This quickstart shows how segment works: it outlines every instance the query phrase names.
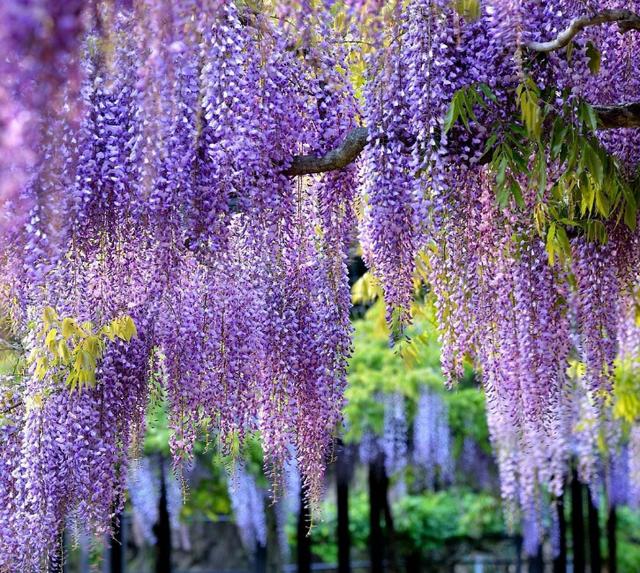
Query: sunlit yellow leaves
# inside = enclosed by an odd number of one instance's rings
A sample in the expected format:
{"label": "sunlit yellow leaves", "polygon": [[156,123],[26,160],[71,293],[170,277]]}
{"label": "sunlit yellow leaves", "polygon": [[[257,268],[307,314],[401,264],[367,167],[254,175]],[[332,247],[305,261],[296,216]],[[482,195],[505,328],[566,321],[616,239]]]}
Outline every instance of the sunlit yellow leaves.
{"label": "sunlit yellow leaves", "polygon": [[562,226],[552,222],[549,226],[546,239],[546,249],[550,263],[552,266],[557,258],[563,261],[567,260],[570,256],[570,243],[565,228]]}
{"label": "sunlit yellow leaves", "polygon": [[520,107],[521,119],[526,128],[529,135],[532,139],[536,140],[540,139],[542,123],[542,113],[540,105],[539,90],[535,83],[529,78],[518,86],[516,93]]}
{"label": "sunlit yellow leaves", "polygon": [[640,365],[632,360],[629,359],[625,360],[619,360],[616,365],[615,375],[614,396],[614,415],[632,424],[640,418]]}
{"label": "sunlit yellow leaves", "polygon": [[354,283],[352,287],[352,291],[351,295],[353,304],[370,304],[382,296],[382,289],[380,283],[375,278],[372,273],[367,272]]}
{"label": "sunlit yellow leaves", "polygon": [[51,324],[58,320],[58,315],[56,311],[51,307],[46,307],[43,312],[43,318],[44,328],[47,329],[51,326]]}
{"label": "sunlit yellow leaves", "polygon": [[42,327],[37,338],[42,342],[29,355],[28,362],[34,365],[33,375],[42,381],[47,375],[63,379],[71,390],[93,387],[96,382],[96,368],[105,351],[107,341],[113,342],[118,339],[128,342],[137,335],[137,329],[131,317],[127,315],[119,317],[98,329],[91,321],[86,321],[81,324],[71,317],[60,318],[55,309],[46,306],[42,315]]}
{"label": "sunlit yellow leaves", "polygon": [[478,19],[480,15],[480,0],[455,0],[455,8],[458,13],[462,16],[469,21],[474,21]]}
{"label": "sunlit yellow leaves", "polygon": [[41,393],[36,393],[25,398],[25,406],[27,411],[41,408],[43,404],[43,397]]}
{"label": "sunlit yellow leaves", "polygon": [[56,328],[51,328],[45,339],[45,344],[50,351],[52,351],[56,344],[58,332]]}

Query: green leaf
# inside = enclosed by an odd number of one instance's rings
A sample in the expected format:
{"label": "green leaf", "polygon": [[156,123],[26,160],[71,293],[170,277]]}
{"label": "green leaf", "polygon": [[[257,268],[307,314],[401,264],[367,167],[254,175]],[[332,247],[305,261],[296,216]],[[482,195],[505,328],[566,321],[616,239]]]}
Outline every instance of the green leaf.
{"label": "green leaf", "polygon": [[561,226],[557,226],[555,235],[557,242],[561,248],[563,254],[567,256],[570,254],[570,244],[565,228]]}
{"label": "green leaf", "polygon": [[592,241],[596,241],[602,244],[606,241],[607,234],[606,229],[602,221],[596,220],[591,220],[586,223],[585,228],[585,233],[588,240]]}
{"label": "green leaf", "polygon": [[630,187],[626,183],[622,183],[622,191],[624,199],[624,221],[628,228],[632,230],[635,230],[637,223],[637,201]]}
{"label": "green leaf", "polygon": [[517,206],[521,209],[525,209],[525,203],[522,194],[520,186],[517,181],[513,180],[510,186],[511,194],[514,198]]}
{"label": "green leaf", "polygon": [[529,79],[526,83],[519,86],[516,92],[518,96],[520,105],[522,121],[526,128],[528,136],[537,141],[540,137],[541,127],[541,111],[539,103],[539,99],[537,86]]}
{"label": "green leaf", "polygon": [[592,74],[596,75],[599,73],[601,65],[601,54],[593,42],[589,41],[587,44],[586,54],[589,59],[589,68]]}
{"label": "green leaf", "polygon": [[444,130],[446,134],[458,120],[462,121],[464,125],[468,128],[468,116],[467,118],[468,106],[467,97],[469,88],[461,88],[456,91],[452,99],[444,121]]}
{"label": "green leaf", "polygon": [[575,45],[574,44],[572,40],[567,46],[566,51],[567,62],[571,62]]}
{"label": "green leaf", "polygon": [[495,145],[497,141],[497,134],[494,133],[488,138],[484,148],[484,152],[486,153],[494,149]]}
{"label": "green leaf", "polygon": [[479,83],[479,88],[485,96],[486,98],[495,103],[497,103],[497,98],[496,96],[487,84],[483,83]]}
{"label": "green leaf", "polygon": [[559,156],[562,149],[565,144],[565,139],[567,132],[569,128],[563,121],[560,117],[557,117],[553,124],[551,140],[551,154],[553,158],[557,158]]}
{"label": "green leaf", "polygon": [[547,234],[546,245],[546,249],[548,256],[550,265],[554,265],[555,255],[555,244],[556,226],[555,222],[552,222],[549,227]]}
{"label": "green leaf", "polygon": [[500,158],[499,162],[496,177],[496,182],[499,187],[504,186],[506,175],[506,171],[508,163],[507,159],[504,155]]}
{"label": "green leaf", "polygon": [[450,104],[444,119],[444,133],[448,133],[456,122],[460,114],[458,107],[458,103],[455,94]]}
{"label": "green leaf", "polygon": [[538,190],[540,197],[543,197],[547,184],[547,167],[545,153],[541,144],[539,147],[537,158],[538,168]]}
{"label": "green leaf", "polygon": [[594,148],[589,145],[584,147],[584,155],[586,166],[590,174],[600,187],[602,186],[604,181],[604,167],[603,162],[598,152]]}
{"label": "green leaf", "polygon": [[74,334],[75,334],[77,330],[77,326],[75,321],[71,318],[65,318],[62,322],[62,333],[63,337],[68,338]]}
{"label": "green leaf", "polygon": [[550,242],[550,241],[554,241],[556,232],[556,224],[555,222],[551,222],[547,234],[547,241]]}
{"label": "green leaf", "polygon": [[580,205],[581,215],[583,216],[587,214],[592,212],[594,204],[595,198],[595,187],[590,184],[580,187],[581,196]]}
{"label": "green leaf", "polygon": [[506,186],[502,186],[497,189],[496,195],[496,199],[500,208],[504,208],[508,206],[510,195],[510,190]]}
{"label": "green leaf", "polygon": [[582,101],[579,105],[578,110],[578,116],[581,121],[593,132],[597,131],[598,125],[598,121],[597,116],[594,109],[591,105],[586,102]]}
{"label": "green leaf", "polygon": [[606,195],[604,191],[601,187],[596,187],[595,192],[595,202],[597,210],[603,217],[607,218],[610,213],[610,205],[609,200]]}
{"label": "green leaf", "polygon": [[456,10],[461,16],[470,21],[474,21],[478,19],[480,15],[480,0],[457,0],[455,4]]}

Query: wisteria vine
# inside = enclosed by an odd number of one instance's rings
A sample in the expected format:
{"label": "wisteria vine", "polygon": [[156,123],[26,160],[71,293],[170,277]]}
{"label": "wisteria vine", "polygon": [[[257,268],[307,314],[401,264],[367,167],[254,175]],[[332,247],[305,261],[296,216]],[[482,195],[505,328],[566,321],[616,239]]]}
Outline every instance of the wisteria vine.
{"label": "wisteria vine", "polygon": [[[332,2],[280,2],[272,13],[217,0],[26,2],[11,0],[0,6],[0,43],[6,56],[0,65],[0,239],[2,337],[19,360],[12,374],[3,378],[0,420],[0,569],[37,570],[56,555],[59,531],[70,516],[97,533],[105,532],[124,502],[130,452],[142,437],[150,379],[159,380],[168,400],[172,450],[177,463],[191,455],[196,437],[212,428],[223,451],[235,453],[247,435],[260,432],[268,470],[277,481],[293,450],[304,487],[313,501],[320,497],[325,459],[340,420],[350,339],[347,261],[356,236],[365,260],[382,285],[394,338],[402,337],[421,278],[434,305],[440,330],[443,371],[452,385],[470,360],[476,366],[486,391],[490,434],[498,458],[503,497],[530,514],[542,491],[560,495],[571,458],[577,455],[584,480],[595,479],[593,433],[606,437],[610,451],[619,451],[622,432],[610,430],[617,411],[636,421],[629,401],[615,405],[619,364],[636,360],[638,253],[637,209],[640,151],[638,25],[639,2],[594,1],[589,10],[628,10],[619,17],[570,27],[586,7],[572,0],[345,2],[346,12]],[[76,367],[66,358],[67,333],[38,338],[48,307],[76,322],[75,341],[88,349]],[[73,392],[64,368],[91,370],[90,387]],[[39,370],[26,357],[46,344],[57,368]],[[134,322],[138,335],[127,341],[115,336],[108,326],[125,318]],[[385,431],[403,432],[399,405],[388,404]],[[416,436],[422,459],[440,455]],[[435,461],[443,478],[449,470],[445,459]],[[639,442],[634,428],[629,449],[635,453]],[[388,452],[389,471],[402,463]],[[93,340],[97,329],[109,340]]]}

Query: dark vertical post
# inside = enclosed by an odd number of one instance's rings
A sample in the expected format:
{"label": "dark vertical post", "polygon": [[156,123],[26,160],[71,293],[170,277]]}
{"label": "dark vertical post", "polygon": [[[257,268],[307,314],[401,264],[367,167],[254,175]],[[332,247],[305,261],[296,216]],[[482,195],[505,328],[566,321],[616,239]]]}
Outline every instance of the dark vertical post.
{"label": "dark vertical post", "polygon": [[172,551],[171,532],[167,501],[167,488],[165,476],[165,461],[163,457],[160,457],[160,488],[159,511],[158,522],[155,527],[156,539],[156,573],[171,573],[171,555]]}
{"label": "dark vertical post", "polygon": [[577,472],[574,468],[572,475],[571,486],[572,522],[572,539],[573,561],[573,573],[585,573],[585,533],[584,528],[583,491],[582,485],[578,479]]}
{"label": "dark vertical post", "polygon": [[521,535],[516,535],[514,538],[514,543],[516,555],[516,573],[522,573],[522,552],[523,540]]}
{"label": "dark vertical post", "polygon": [[[280,573],[283,569],[283,557],[279,534],[279,527],[278,520],[282,507],[279,505],[282,501],[278,505],[271,503],[267,503],[266,511],[267,529],[266,564],[266,571],[269,573]],[[285,527],[285,523],[281,523],[280,526]]]}
{"label": "dark vertical post", "polygon": [[415,550],[407,555],[405,565],[405,569],[406,573],[420,573],[422,570],[422,556],[419,550]]}
{"label": "dark vertical post", "polygon": [[338,444],[338,449],[336,463],[337,515],[337,534],[338,556],[338,573],[351,573],[351,541],[349,527],[349,483],[351,475],[351,461],[350,451],[342,444]]}
{"label": "dark vertical post", "polygon": [[617,519],[616,507],[612,505],[609,510],[606,527],[607,531],[608,557],[608,573],[617,573],[617,541],[616,537]]}
{"label": "dark vertical post", "polygon": [[123,537],[122,533],[123,523],[122,524],[123,516],[124,515],[120,514],[113,517],[112,524],[113,533],[109,548],[110,558],[109,562],[110,564],[110,573],[123,573],[124,554]]}
{"label": "dark vertical post", "polygon": [[309,534],[309,527],[311,519],[310,510],[306,497],[305,487],[300,487],[300,507],[297,530],[297,557],[298,573],[311,573],[312,554],[311,545],[311,538]]}
{"label": "dark vertical post", "polygon": [[255,556],[255,573],[267,573],[267,547],[262,545],[258,543],[256,547]]}
{"label": "dark vertical post", "polygon": [[383,501],[385,529],[385,545],[387,552],[387,565],[390,571],[396,573],[400,570],[395,551],[395,530],[392,511],[389,501],[389,479],[383,462],[381,468],[381,487],[380,496]]}
{"label": "dark vertical post", "polygon": [[60,534],[55,548],[53,548],[49,556],[47,567],[47,573],[64,573],[64,563],[65,559],[64,550],[64,529]]}
{"label": "dark vertical post", "polygon": [[602,560],[600,542],[600,529],[598,508],[595,505],[589,491],[587,489],[588,509],[589,550],[590,560],[590,573],[601,573],[602,567]]}
{"label": "dark vertical post", "polygon": [[384,467],[384,462],[382,454],[379,454],[374,461],[370,462],[369,467],[369,491],[370,521],[369,552],[370,550],[370,569],[371,573],[384,573],[384,541],[381,521],[384,509],[384,505],[381,493],[382,474]]}
{"label": "dark vertical post", "polygon": [[530,556],[528,566],[528,573],[544,573],[544,562],[542,546],[541,543],[538,548],[538,553],[534,556]]}
{"label": "dark vertical post", "polygon": [[564,491],[561,496],[556,501],[556,508],[558,524],[558,533],[559,537],[558,542],[559,546],[557,555],[553,561],[553,573],[567,573],[567,548],[566,525],[564,502]]}

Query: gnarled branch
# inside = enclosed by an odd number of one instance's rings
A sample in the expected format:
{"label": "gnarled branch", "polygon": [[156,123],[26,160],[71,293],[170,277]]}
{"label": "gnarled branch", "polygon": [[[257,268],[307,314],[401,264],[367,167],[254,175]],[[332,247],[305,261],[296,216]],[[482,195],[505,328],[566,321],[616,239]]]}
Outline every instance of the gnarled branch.
{"label": "gnarled branch", "polygon": [[343,142],[336,148],[321,156],[309,155],[295,156],[290,167],[284,173],[285,175],[294,176],[313,174],[336,170],[346,167],[355,160],[367,144],[368,136],[368,131],[366,127],[357,127],[348,133]]}
{"label": "gnarled branch", "polygon": [[541,52],[551,52],[566,47],[577,34],[588,27],[609,23],[617,23],[620,32],[625,33],[631,30],[640,30],[640,16],[629,10],[619,10],[611,9],[599,12],[591,16],[584,16],[574,19],[566,29],[559,33],[555,39],[545,42],[530,42],[526,45],[530,50]]}
{"label": "gnarled branch", "polygon": [[625,104],[609,106],[593,106],[599,121],[599,125],[604,129],[625,128],[640,128],[640,103]]}
{"label": "gnarled branch", "polygon": [[[323,156],[307,155],[294,157],[290,167],[283,174],[293,176],[316,174],[341,169],[355,161],[368,143],[368,131],[366,127],[358,127],[349,132],[340,145]],[[600,129],[633,128],[640,128],[640,103],[630,103],[610,106],[594,106]],[[405,144],[409,145],[409,137],[405,135]]]}

